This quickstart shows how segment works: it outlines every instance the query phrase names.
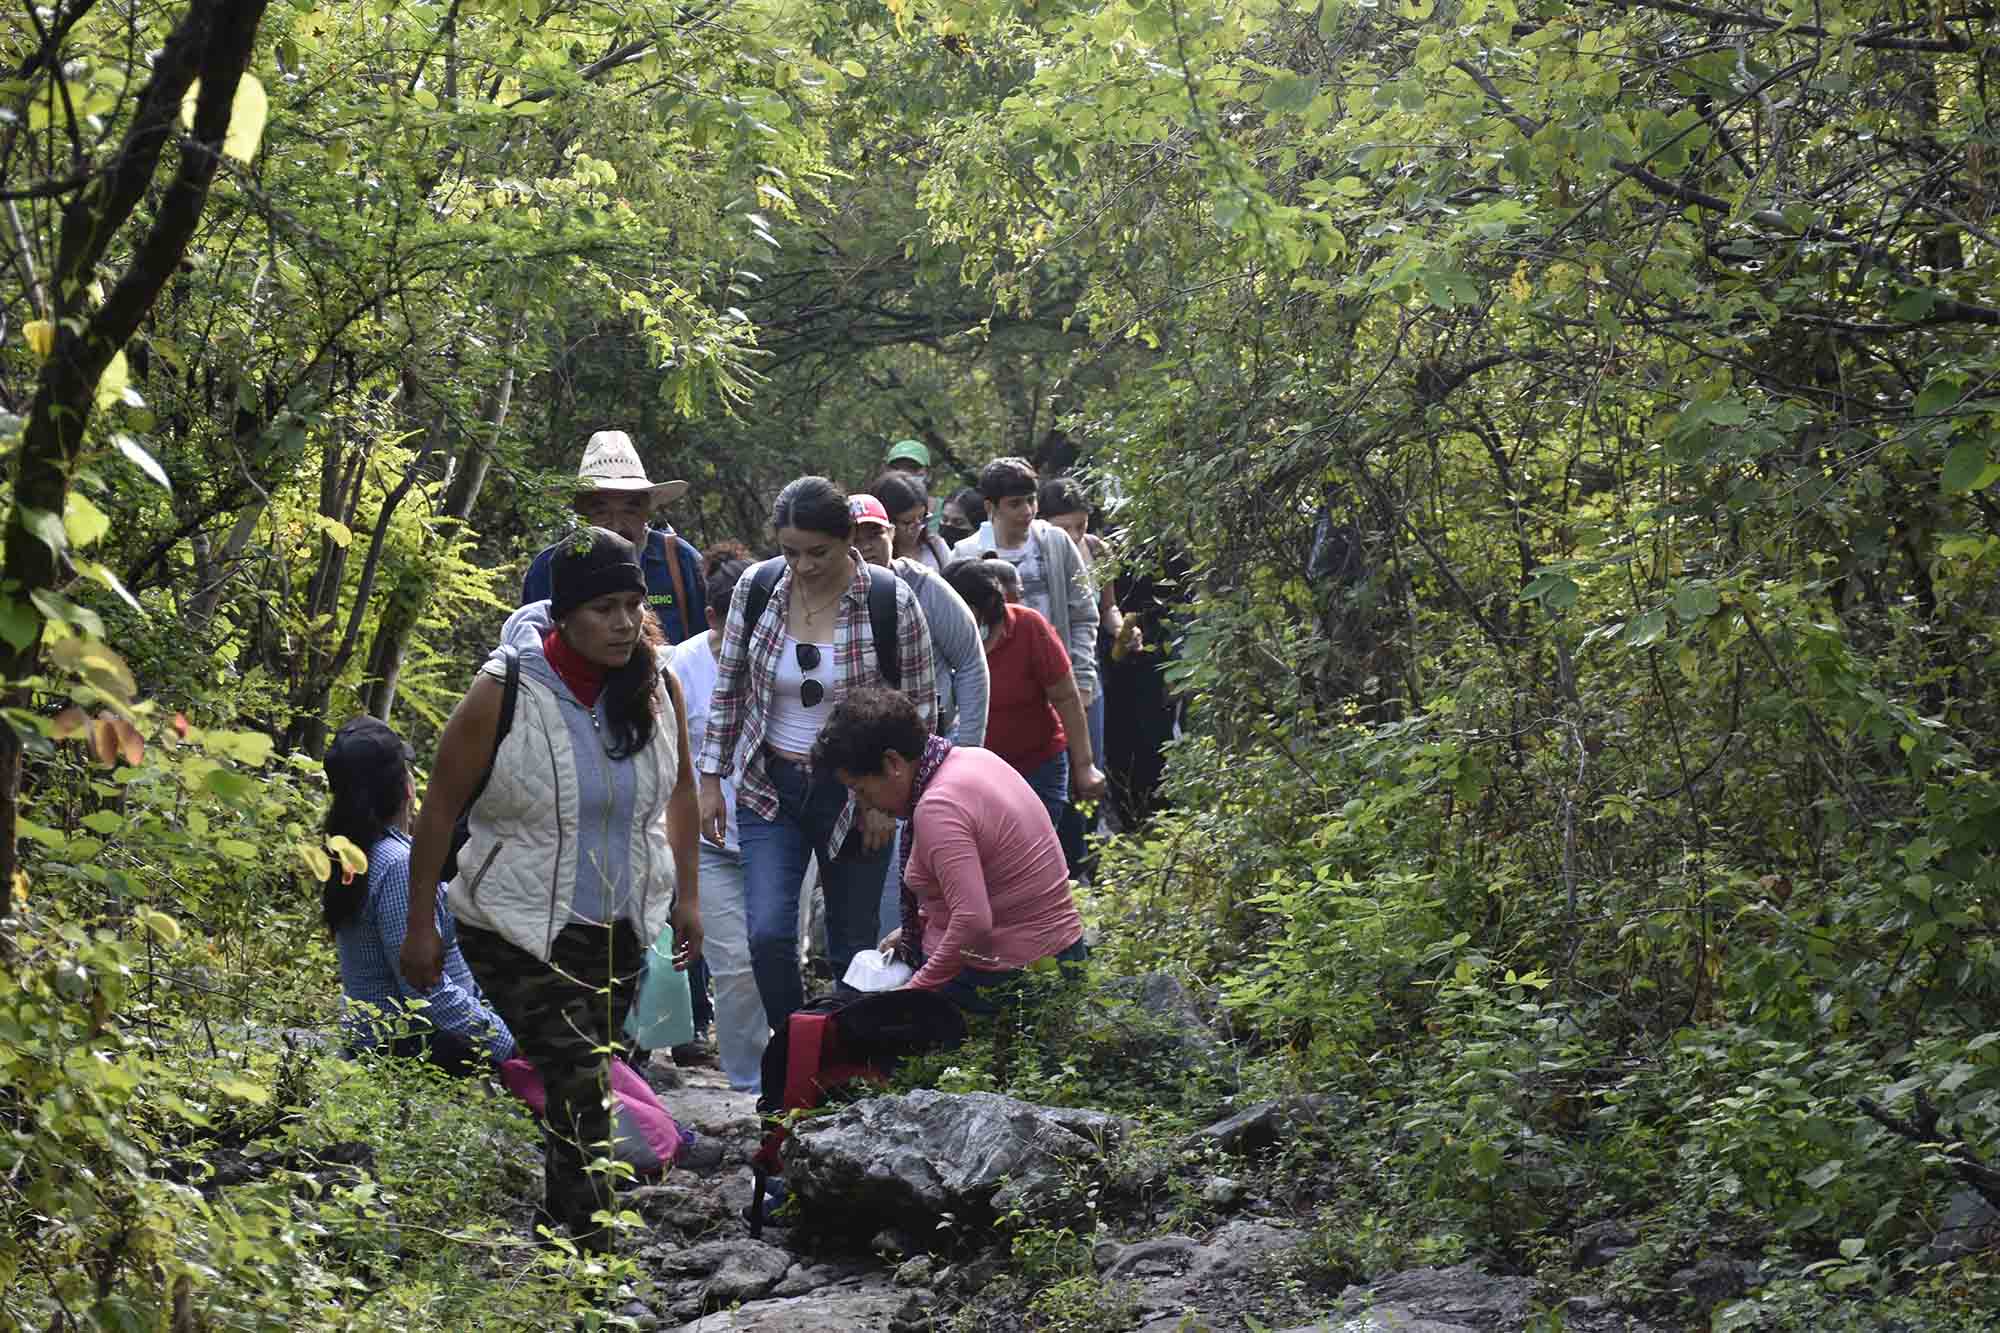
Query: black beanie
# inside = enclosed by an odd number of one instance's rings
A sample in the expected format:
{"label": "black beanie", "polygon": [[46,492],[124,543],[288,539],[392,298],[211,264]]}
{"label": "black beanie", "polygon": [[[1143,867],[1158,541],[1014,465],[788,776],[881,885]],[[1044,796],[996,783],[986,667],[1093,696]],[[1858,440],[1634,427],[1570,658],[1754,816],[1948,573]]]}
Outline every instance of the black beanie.
{"label": "black beanie", "polygon": [[601,528],[585,526],[558,543],[552,566],[550,616],[558,621],[586,602],[608,594],[634,592],[645,595],[648,589],[634,547],[617,533]]}

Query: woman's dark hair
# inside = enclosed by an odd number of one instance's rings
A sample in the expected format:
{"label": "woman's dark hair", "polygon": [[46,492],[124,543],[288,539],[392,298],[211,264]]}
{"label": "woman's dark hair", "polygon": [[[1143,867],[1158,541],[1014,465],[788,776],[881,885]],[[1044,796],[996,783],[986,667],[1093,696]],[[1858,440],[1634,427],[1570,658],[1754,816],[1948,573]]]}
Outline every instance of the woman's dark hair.
{"label": "woman's dark hair", "polygon": [[893,750],[912,763],[924,754],[929,735],[912,700],[900,691],[871,687],[853,691],[836,707],[822,729],[813,749],[813,766],[816,771],[866,776],[882,772],[887,752]]}
{"label": "woman's dark hair", "polygon": [[880,476],[871,484],[870,493],[880,500],[892,518],[915,507],[927,505],[929,496],[922,483],[908,473],[888,472]]}
{"label": "woman's dark hair", "polygon": [[707,564],[704,591],[707,607],[715,608],[724,619],[736,586],[751,564],[746,552],[744,556],[728,556],[718,561],[712,558],[716,552],[712,549]]}
{"label": "woman's dark hair", "polygon": [[1077,513],[1089,514],[1092,508],[1087,494],[1077,481],[1068,477],[1056,477],[1041,483],[1038,495],[1039,516],[1046,519]]}
{"label": "woman's dark hair", "polygon": [[[411,757],[407,745],[385,724],[371,717],[359,717],[342,726],[328,749],[325,766],[331,799],[322,829],[327,837],[343,836],[365,852],[381,838],[400,814],[410,791],[408,776]],[[322,916],[330,936],[358,916],[367,897],[367,875],[347,875],[337,858],[322,888]]]}
{"label": "woman's dark hair", "polygon": [[773,505],[772,524],[774,529],[791,528],[820,533],[846,540],[851,540],[853,523],[845,493],[826,477],[809,476],[796,479],[783,488]]}
{"label": "woman's dark hair", "polygon": [[958,491],[949,502],[958,508],[965,519],[975,529],[983,522],[987,514],[984,497],[977,488],[968,486]]}
{"label": "woman's dark hair", "polygon": [[943,578],[973,612],[980,625],[998,624],[1005,618],[1007,601],[999,572],[990,566],[994,563],[981,558],[967,557],[954,560],[943,570]]}
{"label": "woman's dark hair", "polygon": [[978,493],[986,500],[998,501],[1017,496],[1036,496],[1039,483],[1038,474],[1028,461],[1015,455],[990,461],[979,473]]}
{"label": "woman's dark hair", "polygon": [[657,665],[658,653],[668,646],[656,616],[648,614],[641,617],[640,639],[624,664],[607,672],[601,695],[612,738],[609,754],[612,759],[628,758],[650,745],[664,704],[664,689]]}

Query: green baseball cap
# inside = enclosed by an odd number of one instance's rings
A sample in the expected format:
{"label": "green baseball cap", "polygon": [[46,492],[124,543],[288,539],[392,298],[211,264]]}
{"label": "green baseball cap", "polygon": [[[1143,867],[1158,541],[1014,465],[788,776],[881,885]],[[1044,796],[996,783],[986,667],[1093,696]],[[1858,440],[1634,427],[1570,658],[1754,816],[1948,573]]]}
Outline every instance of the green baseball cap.
{"label": "green baseball cap", "polygon": [[885,462],[890,463],[907,460],[915,463],[921,468],[927,470],[931,464],[930,452],[922,443],[914,439],[904,439],[894,443],[886,454]]}

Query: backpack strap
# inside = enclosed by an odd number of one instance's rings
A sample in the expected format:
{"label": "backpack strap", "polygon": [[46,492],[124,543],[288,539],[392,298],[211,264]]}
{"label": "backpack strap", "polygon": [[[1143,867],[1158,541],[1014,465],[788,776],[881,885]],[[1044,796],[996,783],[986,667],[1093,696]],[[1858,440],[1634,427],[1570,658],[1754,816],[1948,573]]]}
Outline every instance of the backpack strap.
{"label": "backpack strap", "polygon": [[898,616],[898,576],[891,571],[871,565],[868,598],[869,619],[880,673],[890,688],[900,690],[902,686]]}
{"label": "backpack strap", "polygon": [[694,636],[695,628],[692,623],[690,606],[686,593],[686,588],[679,555],[681,541],[676,534],[666,534],[666,554],[672,584],[676,610],[683,632],[683,639]]}
{"label": "backpack strap", "polygon": [[774,560],[759,565],[751,580],[750,589],[745,605],[745,630],[746,642],[760,620],[769,603],[784,568],[782,561]]}
{"label": "backpack strap", "polygon": [[[868,599],[869,617],[879,671],[890,688],[900,689],[902,684],[898,630],[897,577],[893,572],[870,565],[868,569],[870,580]],[[782,562],[774,560],[758,567],[753,577],[745,606],[745,633],[753,631],[767,608],[783,568]]]}
{"label": "backpack strap", "polygon": [[514,644],[507,643],[499,646],[504,668],[502,709],[496,729],[492,750],[478,783],[466,804],[461,819],[474,807],[488,786],[501,745],[511,731],[520,685],[520,651]]}

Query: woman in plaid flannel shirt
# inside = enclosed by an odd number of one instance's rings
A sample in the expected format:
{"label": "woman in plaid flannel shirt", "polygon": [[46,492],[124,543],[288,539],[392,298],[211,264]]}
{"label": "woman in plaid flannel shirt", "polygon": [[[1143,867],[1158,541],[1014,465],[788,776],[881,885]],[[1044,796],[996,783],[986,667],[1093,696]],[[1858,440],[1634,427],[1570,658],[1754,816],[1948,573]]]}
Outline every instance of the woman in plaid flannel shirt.
{"label": "woman in plaid flannel shirt", "polygon": [[721,779],[735,775],[751,961],[768,1020],[774,1026],[804,1003],[796,936],[797,909],[809,857],[819,857],[827,906],[829,952],[836,976],[844,973],[855,952],[875,946],[879,897],[891,850],[894,818],[862,807],[831,774],[815,774],[809,764],[813,743],[834,706],[856,689],[889,685],[880,669],[867,603],[872,578],[886,577],[895,590],[900,685],[930,727],[936,712],[935,670],[928,626],[910,588],[888,571],[873,571],[851,547],[852,523],[845,492],[823,477],[804,477],[786,486],[774,504],[773,521],[784,567],[756,624],[745,624],[751,589],[770,562],[752,568],[737,584],[723,635],[706,735],[697,761],[703,837],[722,846],[725,815]]}

